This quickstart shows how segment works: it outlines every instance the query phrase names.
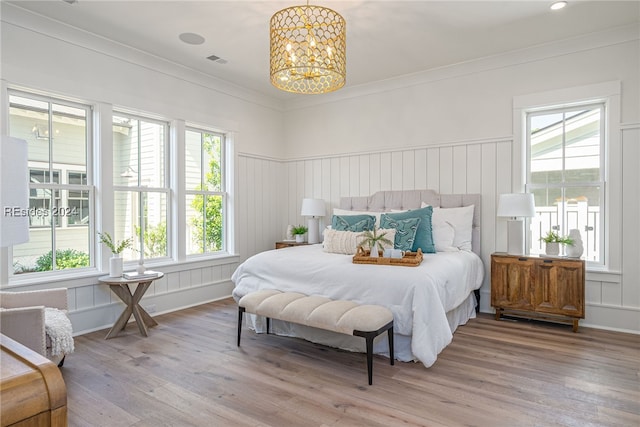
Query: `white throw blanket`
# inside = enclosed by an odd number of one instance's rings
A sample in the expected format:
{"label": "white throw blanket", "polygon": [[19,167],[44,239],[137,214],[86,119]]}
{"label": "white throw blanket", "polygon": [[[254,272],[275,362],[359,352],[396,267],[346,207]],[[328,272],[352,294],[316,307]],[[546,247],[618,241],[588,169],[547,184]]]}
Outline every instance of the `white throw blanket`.
{"label": "white throw blanket", "polygon": [[72,325],[66,314],[61,310],[53,308],[45,307],[45,331],[51,341],[51,355],[54,356],[61,354],[68,354],[74,352],[74,342],[72,334]]}
{"label": "white throw blanket", "polygon": [[352,301],[362,304],[377,304],[389,308],[394,314],[394,333],[411,338],[410,355],[395,354],[399,360],[419,360],[427,366],[434,364],[439,352],[450,343],[453,335],[445,313],[461,305],[473,290],[481,286],[484,273],[483,263],[478,256],[470,252],[450,252],[435,254],[424,254],[424,262],[418,267],[352,264],[352,256],[322,252],[322,245],[310,245],[263,252],[248,259],[233,273],[232,280],[235,284],[233,295],[236,300],[250,292],[261,289],[277,289]]}

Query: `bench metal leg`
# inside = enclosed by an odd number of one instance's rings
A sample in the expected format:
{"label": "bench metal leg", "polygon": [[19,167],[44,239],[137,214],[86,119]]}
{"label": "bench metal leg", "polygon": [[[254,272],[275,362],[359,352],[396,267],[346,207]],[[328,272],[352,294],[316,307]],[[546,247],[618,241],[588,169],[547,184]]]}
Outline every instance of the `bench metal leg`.
{"label": "bench metal leg", "polygon": [[[376,331],[362,331],[354,330],[353,335],[365,338],[366,342],[367,363],[368,379],[369,385],[372,385],[373,353],[373,344],[375,337],[386,331],[388,334],[390,364],[394,365],[395,356],[394,349],[393,320]],[[237,346],[241,345],[240,344],[243,314],[245,311],[245,307],[239,307],[238,318],[238,323]],[[269,334],[270,330],[270,318],[266,316],[266,333]]]}
{"label": "bench metal leg", "polygon": [[390,355],[390,364],[394,365],[393,333],[393,320],[376,331],[363,331],[353,330],[353,336],[360,336],[365,338],[366,342],[367,359],[368,379],[369,385],[372,385],[372,372],[373,350],[373,339],[385,331],[388,331]]}
{"label": "bench metal leg", "polygon": [[368,377],[368,381],[369,385],[372,385],[372,363],[373,355],[373,340],[375,337],[374,333],[370,333],[365,337],[366,341],[367,361]]}
{"label": "bench metal leg", "polygon": [[243,316],[244,311],[245,313],[245,308],[243,307],[239,307],[238,322],[237,342],[237,346],[239,346],[240,345],[241,333],[242,324]]}

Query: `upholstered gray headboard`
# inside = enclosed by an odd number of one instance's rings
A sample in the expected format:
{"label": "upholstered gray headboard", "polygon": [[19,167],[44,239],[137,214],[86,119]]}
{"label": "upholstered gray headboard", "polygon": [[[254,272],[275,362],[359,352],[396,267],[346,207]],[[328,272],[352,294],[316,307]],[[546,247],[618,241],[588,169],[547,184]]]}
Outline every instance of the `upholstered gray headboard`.
{"label": "upholstered gray headboard", "polygon": [[403,191],[383,191],[377,192],[370,196],[356,197],[340,197],[340,208],[348,210],[380,212],[395,209],[413,209],[420,208],[423,202],[435,207],[450,208],[474,205],[473,229],[472,242],[472,250],[480,256],[481,194],[440,194],[432,190],[405,190]]}

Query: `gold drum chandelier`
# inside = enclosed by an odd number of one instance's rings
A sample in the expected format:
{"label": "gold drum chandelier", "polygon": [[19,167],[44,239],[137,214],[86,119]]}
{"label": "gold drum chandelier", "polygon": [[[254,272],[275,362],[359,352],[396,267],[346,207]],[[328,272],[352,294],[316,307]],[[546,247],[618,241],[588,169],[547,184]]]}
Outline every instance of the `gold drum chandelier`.
{"label": "gold drum chandelier", "polygon": [[346,23],[343,17],[332,9],[307,5],[282,9],[273,15],[270,22],[270,78],[274,86],[285,91],[303,94],[317,94],[335,91],[343,86],[346,80]]}

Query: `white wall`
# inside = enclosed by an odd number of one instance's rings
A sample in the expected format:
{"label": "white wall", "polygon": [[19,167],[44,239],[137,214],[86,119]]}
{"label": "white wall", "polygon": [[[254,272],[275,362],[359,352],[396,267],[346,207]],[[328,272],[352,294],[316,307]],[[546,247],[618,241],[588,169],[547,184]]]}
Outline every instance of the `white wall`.
{"label": "white wall", "polygon": [[[379,190],[432,188],[443,193],[479,192],[483,195],[482,251],[487,271],[490,252],[507,249],[505,223],[494,218],[497,194],[519,190],[522,183],[521,139],[513,130],[513,98],[518,96],[616,80],[621,81],[622,91],[620,99],[620,135],[613,135],[608,165],[611,201],[611,214],[610,269],[603,272],[587,271],[587,315],[582,324],[640,332],[640,258],[637,244],[640,239],[638,198],[640,191],[637,165],[640,161],[640,60],[637,28],[622,28],[579,39],[447,68],[385,83],[376,91],[370,87],[352,88],[319,101],[297,103],[287,113],[286,146],[290,176],[288,190],[289,198],[322,197],[336,205],[340,195],[367,195]],[[490,311],[488,276],[482,290],[483,298],[482,311]],[[287,217],[295,217],[295,207],[289,204]]]}
{"label": "white wall", "polygon": [[[97,38],[18,11],[2,3],[2,84],[37,89],[99,103],[102,110],[121,106],[234,131],[236,156],[235,191],[238,257],[206,262],[171,263],[161,268],[167,275],[151,287],[143,303],[161,312],[230,295],[232,285],[230,277],[238,263],[257,252],[272,248],[275,241],[284,238],[286,224],[301,223],[300,204],[304,196],[322,197],[335,207],[341,195],[368,195],[378,190],[431,188],[443,192],[482,193],[482,256],[487,264],[491,252],[506,248],[505,225],[495,220],[496,195],[513,189],[519,167],[513,162],[519,152],[512,122],[512,97],[571,86],[618,80],[622,81],[620,163],[608,165],[621,173],[620,206],[623,236],[618,242],[621,271],[587,274],[587,324],[640,332],[640,265],[638,245],[640,239],[638,190],[640,186],[640,162],[639,49],[637,31],[625,29],[451,67],[365,87],[347,88],[330,95],[291,102],[284,113],[280,103]],[[105,286],[97,285],[98,273],[89,276],[63,277],[58,281],[22,283],[17,289],[69,286],[71,315],[77,332],[112,325],[122,306]],[[483,310],[488,311],[488,275],[483,286]]]}
{"label": "white wall", "polygon": [[[234,133],[234,150],[270,156],[283,156],[282,135],[282,105],[276,101],[211,78],[159,59],[23,11],[2,1],[1,44],[1,87],[26,88],[96,104],[98,115],[109,117],[109,110],[120,107],[180,122],[186,121]],[[217,260],[167,263],[152,267],[165,272],[165,278],[154,282],[142,303],[156,312],[169,311],[230,295],[232,288],[230,278],[240,259],[237,255]],[[35,275],[10,283],[10,290],[29,290],[63,286],[69,288],[70,310],[75,332],[81,332],[110,326],[122,310],[122,305],[106,286],[98,284],[97,278],[106,273],[95,271],[89,273],[63,274],[54,280],[43,280]],[[1,249],[0,278],[6,277],[6,269],[11,267],[6,249]],[[106,144],[106,151],[95,153],[96,159],[111,158],[111,144]],[[238,240],[246,243],[245,230],[241,228]],[[108,218],[111,209],[108,205],[100,216]],[[6,133],[6,117],[2,118],[2,131]],[[6,94],[2,94],[2,107],[4,116]],[[241,207],[248,202],[237,199]],[[265,210],[257,205],[258,212]],[[103,186],[99,191],[107,192]]]}

